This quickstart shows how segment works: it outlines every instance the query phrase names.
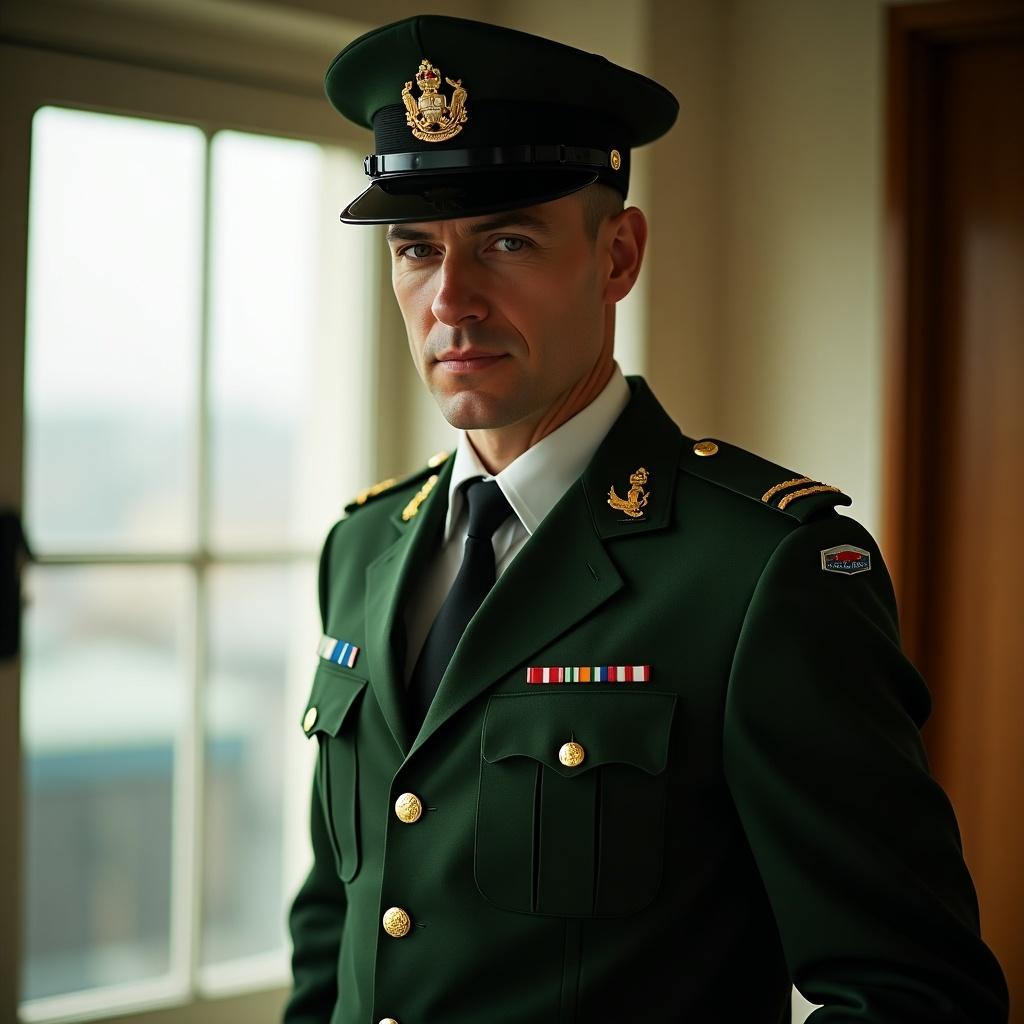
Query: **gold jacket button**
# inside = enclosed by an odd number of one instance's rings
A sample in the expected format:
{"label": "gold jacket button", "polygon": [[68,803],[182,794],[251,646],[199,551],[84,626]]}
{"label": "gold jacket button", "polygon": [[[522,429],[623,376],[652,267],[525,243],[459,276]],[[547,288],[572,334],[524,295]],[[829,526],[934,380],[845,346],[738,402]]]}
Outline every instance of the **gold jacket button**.
{"label": "gold jacket button", "polygon": [[560,763],[568,767],[575,767],[581,764],[584,760],[586,755],[583,747],[578,743],[573,740],[562,745],[558,755]]}
{"label": "gold jacket button", "polygon": [[303,725],[304,731],[308,733],[312,728],[316,721],[317,717],[317,709],[315,706],[309,708],[306,713],[303,720]]}
{"label": "gold jacket button", "polygon": [[403,908],[393,907],[386,911],[383,917],[383,926],[388,935],[395,938],[401,938],[407,935],[411,929],[411,919],[409,915]]}
{"label": "gold jacket button", "polygon": [[719,450],[718,444],[713,441],[707,440],[694,443],[693,450],[696,455],[706,457],[715,455]]}
{"label": "gold jacket button", "polygon": [[378,1024],[399,1024],[399,1022],[393,1018],[387,1017],[389,1018],[383,1018]]}
{"label": "gold jacket button", "polygon": [[421,800],[414,793],[404,793],[395,801],[394,810],[397,818],[404,823],[410,824],[416,822],[421,817],[423,808]]}

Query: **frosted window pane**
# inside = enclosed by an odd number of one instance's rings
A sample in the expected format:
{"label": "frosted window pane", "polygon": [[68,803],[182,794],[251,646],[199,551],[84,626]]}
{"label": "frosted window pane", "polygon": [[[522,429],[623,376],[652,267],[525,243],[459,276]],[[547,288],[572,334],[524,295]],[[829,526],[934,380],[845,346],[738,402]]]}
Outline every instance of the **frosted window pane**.
{"label": "frosted window pane", "polygon": [[372,233],[338,223],[338,210],[363,186],[360,160],[354,153],[305,142],[221,131],[212,142],[212,209],[210,377],[211,467],[211,539],[216,548],[244,548],[288,545],[316,549],[347,497],[365,485],[368,451],[365,397],[370,379],[367,335],[368,283]]}
{"label": "frosted window pane", "polygon": [[21,998],[30,999],[164,976],[171,970],[171,878],[174,777],[190,672],[192,587],[188,571],[178,567],[33,568],[28,577],[22,707],[25,820],[25,938]]}
{"label": "frosted window pane", "polygon": [[[208,673],[205,706],[206,710],[203,920],[201,962],[205,966],[278,952],[286,963],[285,907],[291,892],[285,864],[284,812],[289,771],[286,744],[290,735],[298,735],[301,710],[289,696],[288,678],[298,668],[308,689],[309,667],[316,662],[316,565],[311,562],[289,567],[217,568],[209,574]],[[302,774],[300,804],[306,809],[307,776]]]}
{"label": "frosted window pane", "polygon": [[190,543],[194,536],[193,452],[199,319],[205,136],[196,127],[49,107],[38,110],[33,120],[26,348],[26,506],[34,542],[42,549],[165,549]]}

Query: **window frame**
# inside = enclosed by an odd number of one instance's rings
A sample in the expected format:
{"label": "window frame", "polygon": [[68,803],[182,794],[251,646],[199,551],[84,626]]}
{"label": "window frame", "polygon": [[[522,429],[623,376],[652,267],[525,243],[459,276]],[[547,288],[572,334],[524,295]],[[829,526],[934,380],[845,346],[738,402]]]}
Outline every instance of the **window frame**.
{"label": "window frame", "polygon": [[[0,506],[22,508],[24,421],[24,362],[29,172],[32,118],[39,107],[58,106],[192,124],[202,129],[209,143],[218,131],[231,130],[287,137],[370,152],[370,135],[351,126],[332,111],[319,90],[272,81],[254,82],[252,73],[237,68],[229,72],[170,70],[18,43],[0,42],[0,88],[4,97],[0,128],[6,158],[0,164],[0,210],[8,230],[0,234],[0,257],[6,270],[0,281]],[[0,815],[13,824],[11,840],[0,845],[0,947],[11,952],[0,960],[0,1018],[18,1020],[22,936],[23,824],[20,730],[20,666],[17,660],[0,663]],[[156,1024],[278,1020],[288,989],[279,986],[208,998],[200,994],[197,935],[200,922],[193,906],[188,975],[183,988],[126,1000],[120,1011],[87,1011],[88,998],[69,997],[67,1012],[46,1016],[47,1020],[85,1019]],[[370,408],[382,408],[382,380],[394,387],[395,354],[378,342],[383,333],[393,334],[397,318],[384,279],[387,255],[378,237],[370,297]],[[283,550],[273,552],[218,554],[216,563],[284,563],[312,553]],[[386,427],[370,444],[371,471],[394,456],[400,431]],[[187,565],[201,579],[208,556],[201,550],[192,558],[169,555],[155,559]],[[196,663],[202,657],[203,587],[197,594],[194,643]],[[198,843],[186,874],[194,902],[202,882]],[[153,563],[153,557],[97,558],[90,555],[87,562]],[[325,63],[318,48],[309,58],[318,78]],[[44,559],[47,564],[74,563],[76,555]],[[200,780],[190,780],[190,792],[200,794]],[[195,774],[200,762],[193,757],[187,771]],[[197,800],[193,820],[203,812]],[[334,37],[338,50],[347,39]]]}

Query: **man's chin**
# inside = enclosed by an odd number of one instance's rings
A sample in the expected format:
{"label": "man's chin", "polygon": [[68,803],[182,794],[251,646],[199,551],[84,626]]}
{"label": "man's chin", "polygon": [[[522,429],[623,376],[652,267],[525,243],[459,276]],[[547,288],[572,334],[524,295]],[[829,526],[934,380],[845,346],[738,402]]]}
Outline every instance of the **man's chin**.
{"label": "man's chin", "polygon": [[516,402],[508,398],[502,398],[473,390],[466,390],[455,393],[433,394],[443,416],[453,428],[461,430],[476,430],[497,429],[511,425],[523,418],[523,412]]}

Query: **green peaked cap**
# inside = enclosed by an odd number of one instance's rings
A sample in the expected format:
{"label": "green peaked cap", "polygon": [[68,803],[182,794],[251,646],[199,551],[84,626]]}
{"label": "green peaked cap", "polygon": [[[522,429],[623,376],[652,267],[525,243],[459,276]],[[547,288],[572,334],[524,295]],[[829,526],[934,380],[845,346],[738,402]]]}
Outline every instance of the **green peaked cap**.
{"label": "green peaked cap", "polygon": [[472,216],[525,206],[565,196],[596,181],[627,194],[631,148],[657,139],[671,128],[678,114],[678,102],[667,89],[648,78],[597,55],[541,37],[480,22],[438,15],[419,15],[375,29],[353,41],[334,58],[325,75],[325,91],[332,105],[347,119],[374,131],[374,152],[363,162],[370,185],[342,211],[341,220],[352,223],[394,223]]}

